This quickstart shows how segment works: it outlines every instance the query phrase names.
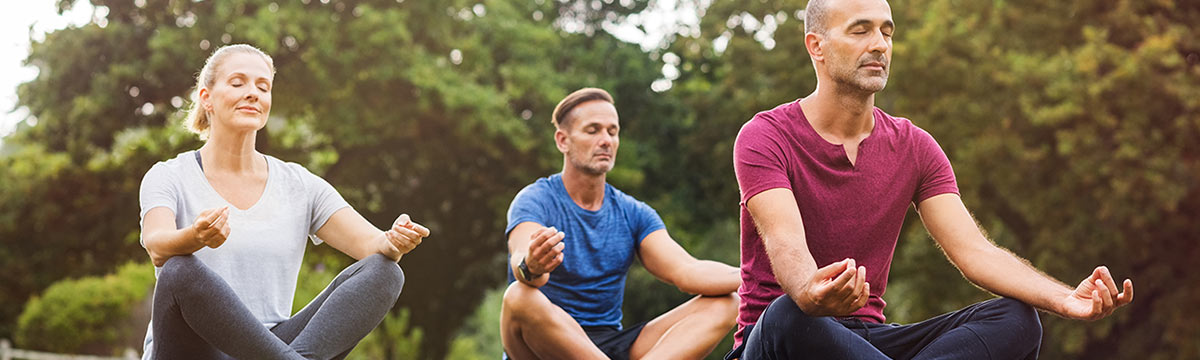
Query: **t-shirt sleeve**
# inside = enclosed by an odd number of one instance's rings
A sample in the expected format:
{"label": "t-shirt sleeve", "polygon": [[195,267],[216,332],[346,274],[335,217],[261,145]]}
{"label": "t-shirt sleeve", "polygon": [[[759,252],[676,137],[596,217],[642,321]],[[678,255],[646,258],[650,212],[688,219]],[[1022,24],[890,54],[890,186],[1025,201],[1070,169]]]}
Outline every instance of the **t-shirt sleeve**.
{"label": "t-shirt sleeve", "polygon": [[918,130],[916,143],[917,149],[917,160],[920,165],[919,181],[913,200],[915,204],[937,195],[949,193],[959,194],[959,190],[953,170],[946,154],[933,137],[923,130]]}
{"label": "t-shirt sleeve", "polygon": [[767,120],[759,115],[744,125],[739,133],[735,142],[733,155],[735,173],[741,193],[741,200],[743,204],[754,196],[764,191],[775,188],[784,188],[791,189],[791,185],[786,168],[786,158],[780,143],[779,134]]}
{"label": "t-shirt sleeve", "polygon": [[547,203],[550,201],[549,189],[540,182],[536,182],[522,189],[514,198],[507,212],[507,224],[505,230],[505,240],[507,241],[508,234],[518,225],[525,222],[533,222],[545,226],[549,221],[550,216]]}
{"label": "t-shirt sleeve", "polygon": [[647,204],[632,198],[630,198],[634,204],[633,208],[634,212],[632,219],[632,223],[634,226],[632,234],[635,234],[636,244],[640,246],[641,242],[650,234],[661,229],[665,229],[665,225],[657,211]]}
{"label": "t-shirt sleeve", "polygon": [[305,184],[306,190],[309,195],[310,223],[308,231],[313,244],[318,245],[324,242],[314,234],[323,226],[335,212],[343,208],[350,206],[331,184],[322,178],[304,169]]}
{"label": "t-shirt sleeve", "polygon": [[[139,216],[139,226],[143,225],[145,215],[151,210],[158,207],[165,207],[178,215],[179,197],[180,199],[178,176],[172,169],[162,163],[157,163],[146,173],[140,185],[139,196],[140,211]],[[144,248],[144,241],[139,234],[139,241]]]}

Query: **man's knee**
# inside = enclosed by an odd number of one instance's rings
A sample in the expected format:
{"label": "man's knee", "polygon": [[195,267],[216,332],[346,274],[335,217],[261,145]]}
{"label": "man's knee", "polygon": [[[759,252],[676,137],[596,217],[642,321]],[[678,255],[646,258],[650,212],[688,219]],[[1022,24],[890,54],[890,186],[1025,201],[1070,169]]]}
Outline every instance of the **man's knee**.
{"label": "man's knee", "polygon": [[[504,294],[502,302],[502,312],[506,312],[515,317],[519,318],[526,314],[530,313],[531,308],[543,307],[549,302],[539,289],[522,283],[518,281],[514,281],[509,285]],[[533,313],[539,313],[542,311],[532,312]]]}
{"label": "man's knee", "polygon": [[774,300],[762,314],[756,326],[762,328],[763,335],[768,339],[773,339],[777,341],[794,341],[804,339],[811,339],[826,338],[832,333],[846,329],[830,317],[815,317],[807,314],[795,304],[793,300],[785,294]]}
{"label": "man's knee", "polygon": [[766,322],[772,327],[777,327],[784,326],[789,327],[799,325],[804,326],[801,328],[807,328],[809,324],[820,322],[823,320],[830,320],[829,318],[815,317],[810,316],[797,306],[793,300],[785,294],[772,301],[764,311],[760,318],[759,324]]}
{"label": "man's knee", "polygon": [[1024,341],[1040,344],[1042,333],[1042,327],[1039,316],[1036,309],[1026,303],[1010,298],[1001,298],[992,301],[991,306],[1001,313],[1007,325],[1013,333],[1021,335]]}
{"label": "man's knee", "polygon": [[722,296],[706,296],[699,298],[704,302],[700,311],[715,319],[720,319],[720,325],[728,328],[733,327],[736,323],[740,299],[736,293],[732,293]]}

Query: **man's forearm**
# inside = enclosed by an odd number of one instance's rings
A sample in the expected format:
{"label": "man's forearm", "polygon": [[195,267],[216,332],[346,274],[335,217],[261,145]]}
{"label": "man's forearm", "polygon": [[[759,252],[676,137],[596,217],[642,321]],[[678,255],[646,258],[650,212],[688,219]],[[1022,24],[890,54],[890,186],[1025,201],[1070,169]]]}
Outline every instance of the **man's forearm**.
{"label": "man's forearm", "polygon": [[[801,291],[809,280],[818,269],[818,265],[806,249],[802,249],[785,243],[782,235],[763,234],[763,239],[776,280],[783,291],[796,303],[800,304]],[[806,241],[801,238],[794,241]],[[770,239],[778,239],[774,241]]]}
{"label": "man's forearm", "polygon": [[973,283],[995,294],[1016,299],[1040,309],[1061,314],[1060,301],[1069,295],[1072,290],[1068,286],[1033,267],[1029,262],[1005,249],[993,245],[978,250],[976,254],[961,257],[955,261],[962,273]]}
{"label": "man's forearm", "polygon": [[516,280],[527,285],[537,288],[542,286],[548,283],[549,275],[548,273],[542,274],[532,279],[524,279],[519,267],[521,261],[525,260],[527,254],[522,252],[520,253],[512,253],[510,257],[510,268]]}
{"label": "man's forearm", "polygon": [[694,262],[688,267],[675,285],[682,291],[691,294],[714,296],[725,295],[736,291],[741,283],[739,269],[720,262],[705,260],[699,260]]}

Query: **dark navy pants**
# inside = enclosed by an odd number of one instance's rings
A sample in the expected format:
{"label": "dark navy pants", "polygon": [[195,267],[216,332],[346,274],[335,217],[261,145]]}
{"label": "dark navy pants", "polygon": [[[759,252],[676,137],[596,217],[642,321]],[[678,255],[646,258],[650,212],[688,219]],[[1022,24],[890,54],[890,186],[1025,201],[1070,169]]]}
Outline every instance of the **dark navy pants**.
{"label": "dark navy pants", "polygon": [[1042,329],[1037,312],[1031,306],[1010,298],[998,298],[982,302],[917,323],[906,325],[873,323],[851,318],[811,317],[805,314],[786,294],[772,302],[760,317],[758,323],[748,328],[745,343],[727,355],[727,359],[739,358],[743,360],[780,359],[981,359],[1008,360],[1036,359],[1040,348]]}

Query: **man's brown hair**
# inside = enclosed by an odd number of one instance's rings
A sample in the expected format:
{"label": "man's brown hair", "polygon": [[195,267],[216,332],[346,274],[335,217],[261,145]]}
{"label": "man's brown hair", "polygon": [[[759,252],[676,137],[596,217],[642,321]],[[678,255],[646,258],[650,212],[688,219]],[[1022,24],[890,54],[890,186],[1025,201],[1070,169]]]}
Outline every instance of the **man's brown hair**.
{"label": "man's brown hair", "polygon": [[570,120],[569,113],[577,106],[588,101],[599,100],[605,101],[611,104],[615,104],[613,98],[607,91],[597,88],[582,88],[571,93],[558,103],[553,112],[551,121],[558,129],[565,129],[565,125],[569,125]]}

